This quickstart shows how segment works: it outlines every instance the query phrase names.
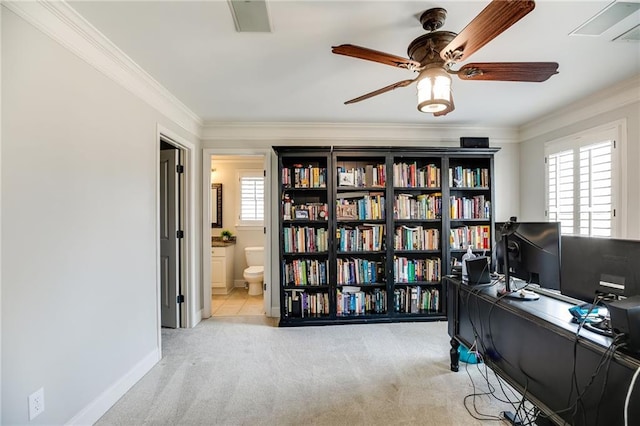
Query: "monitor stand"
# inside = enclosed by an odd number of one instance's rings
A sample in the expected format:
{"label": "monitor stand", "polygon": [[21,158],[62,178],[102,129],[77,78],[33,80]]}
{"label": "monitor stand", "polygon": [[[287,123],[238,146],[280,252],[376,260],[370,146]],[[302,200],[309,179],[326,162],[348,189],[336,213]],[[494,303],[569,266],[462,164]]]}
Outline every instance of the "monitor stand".
{"label": "monitor stand", "polygon": [[505,289],[498,293],[498,297],[502,297],[517,300],[529,301],[533,300],[537,300],[541,297],[538,294],[530,290],[524,289],[528,284],[524,281],[517,279],[512,278],[514,277],[509,277],[509,284],[508,288],[510,288],[509,292]]}

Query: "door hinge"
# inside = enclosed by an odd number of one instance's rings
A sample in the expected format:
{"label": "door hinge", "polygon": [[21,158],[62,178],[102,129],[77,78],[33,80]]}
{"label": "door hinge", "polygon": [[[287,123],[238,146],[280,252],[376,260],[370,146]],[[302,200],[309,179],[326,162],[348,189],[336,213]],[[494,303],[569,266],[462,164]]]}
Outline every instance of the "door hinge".
{"label": "door hinge", "polygon": [[266,227],[263,227],[263,234],[266,234]]}
{"label": "door hinge", "polygon": [[177,239],[184,238],[184,232],[182,230],[178,230],[176,234]]}
{"label": "door hinge", "polygon": [[178,295],[177,298],[176,302],[179,303],[184,303],[184,295]]}
{"label": "door hinge", "polygon": [[263,177],[266,177],[266,170],[263,170]]}
{"label": "door hinge", "polygon": [[265,283],[263,283],[263,289],[265,292],[267,288],[267,284]]}
{"label": "door hinge", "polygon": [[613,209],[613,217],[616,217],[616,209]]}
{"label": "door hinge", "polygon": [[176,168],[176,172],[179,173],[184,173],[184,166],[182,165],[177,165]]}

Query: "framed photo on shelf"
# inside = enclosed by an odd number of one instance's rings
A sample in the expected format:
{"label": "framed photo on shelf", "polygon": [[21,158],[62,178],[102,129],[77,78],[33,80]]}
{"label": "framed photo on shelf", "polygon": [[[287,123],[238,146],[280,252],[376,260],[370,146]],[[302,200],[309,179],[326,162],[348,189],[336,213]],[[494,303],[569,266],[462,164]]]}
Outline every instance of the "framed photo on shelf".
{"label": "framed photo on shelf", "polygon": [[347,204],[343,205],[337,205],[337,219],[358,219],[357,210],[357,205],[353,204]]}
{"label": "framed photo on shelf", "polygon": [[339,172],[339,186],[354,186],[355,184],[354,176],[353,172]]}
{"label": "framed photo on shelf", "polygon": [[309,214],[308,210],[297,209],[296,211],[295,209],[295,219],[309,219]]}

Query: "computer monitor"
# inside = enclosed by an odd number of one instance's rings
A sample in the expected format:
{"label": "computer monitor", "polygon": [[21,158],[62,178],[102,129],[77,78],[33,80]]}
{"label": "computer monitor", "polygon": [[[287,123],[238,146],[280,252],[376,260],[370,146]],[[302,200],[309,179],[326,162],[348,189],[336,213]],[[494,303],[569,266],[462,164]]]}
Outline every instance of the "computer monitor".
{"label": "computer monitor", "polygon": [[593,302],[597,293],[610,294],[616,297],[623,296],[628,297],[640,295],[640,241],[597,237],[573,236],[564,235],[562,242],[561,293],[568,296],[587,302]]}
{"label": "computer monitor", "polygon": [[[513,218],[508,222],[495,223],[497,272],[505,274],[506,292],[511,291],[509,277],[515,277],[527,282],[539,284],[543,288],[560,291],[561,287],[561,276],[560,272],[561,258],[561,230],[559,222],[518,222]],[[508,245],[505,250],[505,239]],[[508,270],[504,267],[508,264]]]}

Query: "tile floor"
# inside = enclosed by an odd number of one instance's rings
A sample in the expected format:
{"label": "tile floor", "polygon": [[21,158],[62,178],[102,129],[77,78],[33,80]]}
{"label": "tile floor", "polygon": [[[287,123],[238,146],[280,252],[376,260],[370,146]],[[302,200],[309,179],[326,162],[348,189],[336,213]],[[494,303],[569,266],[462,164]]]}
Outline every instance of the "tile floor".
{"label": "tile floor", "polygon": [[236,287],[228,295],[212,295],[212,314],[214,317],[225,316],[246,316],[265,315],[263,307],[263,295],[253,296],[248,296],[248,290],[240,287]]}

